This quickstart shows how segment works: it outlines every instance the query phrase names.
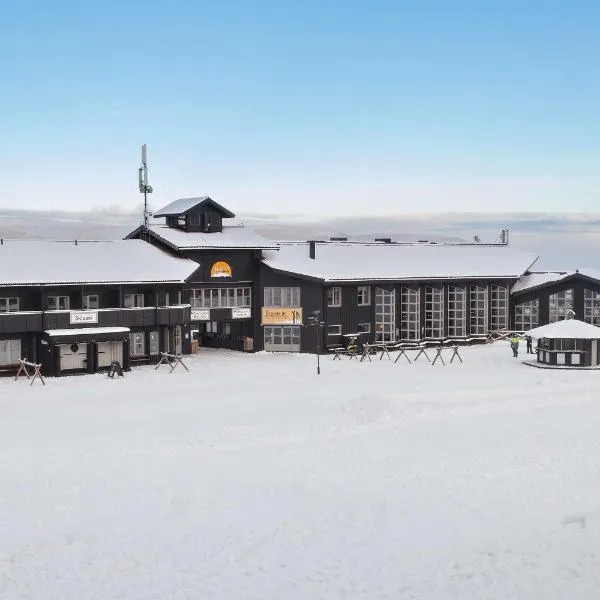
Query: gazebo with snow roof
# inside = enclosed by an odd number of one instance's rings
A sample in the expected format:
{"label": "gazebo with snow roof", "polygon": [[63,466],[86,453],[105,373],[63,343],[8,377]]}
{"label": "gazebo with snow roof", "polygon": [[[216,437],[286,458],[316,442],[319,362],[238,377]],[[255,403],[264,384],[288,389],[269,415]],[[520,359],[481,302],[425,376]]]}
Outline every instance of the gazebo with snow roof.
{"label": "gazebo with snow roof", "polygon": [[546,366],[552,368],[600,368],[600,356],[598,350],[600,335],[600,328],[585,322],[574,319],[566,319],[529,330],[527,334],[538,340],[537,351],[537,363],[541,366]]}

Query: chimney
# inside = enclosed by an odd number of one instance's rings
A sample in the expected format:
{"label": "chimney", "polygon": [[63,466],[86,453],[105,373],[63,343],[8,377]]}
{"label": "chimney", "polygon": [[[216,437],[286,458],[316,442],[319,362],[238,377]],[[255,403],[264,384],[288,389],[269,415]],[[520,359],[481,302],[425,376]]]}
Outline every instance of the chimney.
{"label": "chimney", "polygon": [[330,237],[330,241],[335,242],[344,242],[348,241],[348,238],[346,237]]}
{"label": "chimney", "polygon": [[392,242],[392,240],[391,238],[383,237],[381,238],[375,238],[374,241],[377,242],[387,243],[388,244]]}
{"label": "chimney", "polygon": [[311,259],[315,259],[316,255],[316,241],[310,241],[308,242],[309,246],[309,256]]}

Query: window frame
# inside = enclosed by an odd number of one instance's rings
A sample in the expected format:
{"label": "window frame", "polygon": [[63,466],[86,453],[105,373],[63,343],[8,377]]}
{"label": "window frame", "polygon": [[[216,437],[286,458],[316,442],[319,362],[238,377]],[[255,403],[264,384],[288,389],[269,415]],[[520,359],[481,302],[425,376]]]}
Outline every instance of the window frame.
{"label": "window frame", "polygon": [[337,308],[342,307],[342,287],[338,286],[327,287],[327,308]]}
{"label": "window frame", "polygon": [[[4,313],[19,312],[20,308],[20,301],[19,297],[0,297],[0,313]],[[16,308],[11,308],[11,301],[13,304],[16,300]]]}
{"label": "window frame", "polygon": [[[136,357],[147,356],[146,351],[146,347],[145,332],[130,332],[129,337],[129,352],[130,356]],[[141,352],[138,352],[138,348],[141,348]]]}
{"label": "window frame", "polygon": [[[361,285],[363,286],[357,286],[357,306],[371,306],[371,286]],[[366,300],[364,299],[366,295]]]}
{"label": "window frame", "polygon": [[150,356],[156,356],[160,354],[160,332],[157,330],[152,330],[148,332],[148,352]]}
{"label": "window frame", "polygon": [[[123,301],[123,308],[144,308],[145,304],[144,299],[144,294],[142,293],[133,292],[124,294]],[[133,303],[128,303],[128,298],[133,298]],[[141,301],[139,304],[138,301],[141,297]]]}
{"label": "window frame", "polygon": [[[340,324],[335,324],[331,325],[327,325],[327,336],[330,337],[337,337],[342,336],[342,325]],[[332,332],[330,328],[336,328],[336,332]]]}
{"label": "window frame", "polygon": [[297,308],[301,307],[301,288],[298,286],[292,286],[282,287],[268,286],[263,289],[263,307],[282,307]]}
{"label": "window frame", "polygon": [[[66,311],[70,311],[70,296],[66,295],[67,296],[59,295],[51,295],[47,297],[47,311],[51,312]],[[50,300],[52,299],[56,301],[56,308],[50,308]],[[67,302],[64,302],[65,306],[61,308],[60,304],[62,300]]]}
{"label": "window frame", "polygon": [[[357,333],[366,334],[370,334],[371,332],[371,323],[369,322],[366,322],[362,323],[357,323]],[[361,327],[365,327],[366,325],[366,329],[361,330]]]}
{"label": "window frame", "polygon": [[[99,294],[87,294],[83,296],[83,300],[82,305],[83,310],[98,310],[100,305],[99,298]],[[96,306],[89,306],[89,302],[90,298],[95,298],[96,300]]]}

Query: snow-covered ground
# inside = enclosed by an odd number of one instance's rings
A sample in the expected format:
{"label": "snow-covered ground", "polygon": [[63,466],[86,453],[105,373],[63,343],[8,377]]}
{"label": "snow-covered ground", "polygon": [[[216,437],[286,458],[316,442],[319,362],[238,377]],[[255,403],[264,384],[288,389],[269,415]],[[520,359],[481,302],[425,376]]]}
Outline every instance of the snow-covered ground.
{"label": "snow-covered ground", "polygon": [[192,372],[137,368],[119,381],[100,375],[47,380],[47,387],[0,380],[0,598],[10,600],[146,600],[217,599],[303,600],[314,599],[597,599],[600,593],[600,421],[599,372],[539,370],[518,363],[505,343],[464,349],[464,364],[440,365],[322,360],[322,375],[315,375],[315,356],[248,354],[204,350],[188,362]]}

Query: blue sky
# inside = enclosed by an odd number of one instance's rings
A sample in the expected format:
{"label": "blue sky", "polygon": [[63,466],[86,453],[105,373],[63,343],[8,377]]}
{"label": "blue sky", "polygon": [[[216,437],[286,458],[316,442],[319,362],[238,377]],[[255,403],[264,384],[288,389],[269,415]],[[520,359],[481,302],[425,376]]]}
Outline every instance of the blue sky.
{"label": "blue sky", "polygon": [[596,211],[600,185],[600,70],[600,3],[596,1],[411,2],[393,1],[262,1],[180,2],[3,0],[0,5],[0,108],[2,207],[81,209],[114,205],[130,208],[140,202],[136,181],[140,143],[148,143],[155,206],[177,197],[207,194],[240,213],[259,212],[346,214],[461,210]]}

